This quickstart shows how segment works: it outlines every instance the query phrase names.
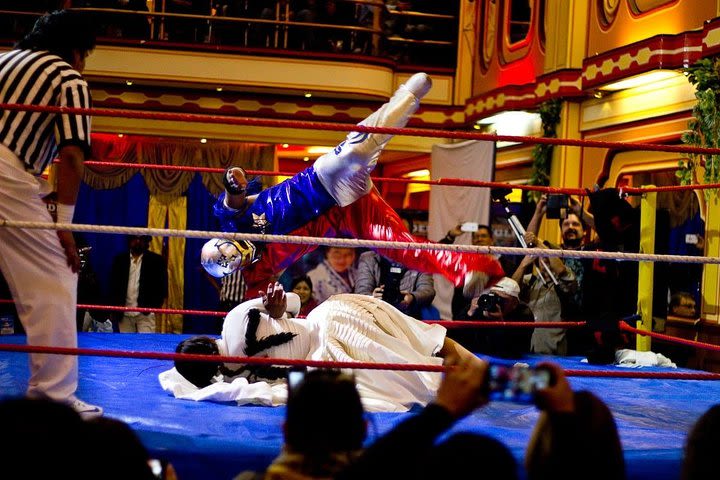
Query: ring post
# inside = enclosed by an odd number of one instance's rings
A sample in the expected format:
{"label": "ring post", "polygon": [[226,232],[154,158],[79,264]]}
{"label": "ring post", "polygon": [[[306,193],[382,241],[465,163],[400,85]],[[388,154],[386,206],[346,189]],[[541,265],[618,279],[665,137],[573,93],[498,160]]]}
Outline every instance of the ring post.
{"label": "ring post", "polygon": [[[653,300],[653,287],[654,263],[649,261],[640,261],[639,265],[638,284],[638,311],[642,318],[637,323],[637,328],[648,332],[652,332]],[[640,253],[654,254],[655,240],[657,192],[645,192],[641,198],[640,233]],[[651,351],[651,337],[642,335],[636,335],[636,350],[641,351]],[[643,187],[655,187],[651,185]]]}

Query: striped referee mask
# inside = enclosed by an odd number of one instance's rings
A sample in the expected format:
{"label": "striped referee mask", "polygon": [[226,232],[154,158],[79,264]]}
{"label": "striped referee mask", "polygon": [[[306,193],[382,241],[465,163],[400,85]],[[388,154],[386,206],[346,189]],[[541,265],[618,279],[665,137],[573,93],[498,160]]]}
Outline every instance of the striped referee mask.
{"label": "striped referee mask", "polygon": [[235,271],[246,267],[259,260],[259,256],[256,247],[252,242],[244,240],[236,240],[213,238],[206,242],[203,246],[201,252],[201,264],[206,271],[214,277],[219,278],[225,277]]}

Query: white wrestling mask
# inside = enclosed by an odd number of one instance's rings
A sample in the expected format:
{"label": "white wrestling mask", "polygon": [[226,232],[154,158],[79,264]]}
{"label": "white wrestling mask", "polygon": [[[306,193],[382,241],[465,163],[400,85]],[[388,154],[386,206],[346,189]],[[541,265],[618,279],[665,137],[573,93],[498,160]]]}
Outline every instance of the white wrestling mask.
{"label": "white wrestling mask", "polygon": [[248,266],[259,259],[255,245],[251,242],[243,240],[237,240],[214,238],[206,242],[203,246],[201,252],[201,264],[206,271],[214,277],[221,278],[231,274],[235,271]]}

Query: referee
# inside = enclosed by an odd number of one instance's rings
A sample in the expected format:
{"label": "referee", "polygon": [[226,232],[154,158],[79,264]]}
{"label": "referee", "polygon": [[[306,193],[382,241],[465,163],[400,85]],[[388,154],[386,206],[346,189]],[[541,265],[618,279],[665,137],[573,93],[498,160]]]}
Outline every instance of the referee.
{"label": "referee", "polygon": [[[41,198],[51,193],[52,187],[40,176],[58,154],[61,162],[56,166],[57,223],[71,223],[85,160],[90,153],[90,119],[89,115],[0,109],[0,218],[24,221],[48,223],[54,221]],[[20,320],[26,331],[28,345],[77,348],[76,312],[78,275],[80,260],[72,233],[64,231],[1,228],[0,233],[0,269],[10,287]],[[9,52],[0,54],[0,103],[60,107],[89,107],[91,103],[88,86],[82,75],[86,58],[96,45],[92,25],[77,12],[57,11],[39,18],[32,31]],[[27,390],[28,397],[47,398],[68,404],[84,417],[103,415],[102,408],[82,402],[75,395],[78,384],[78,357],[73,355],[30,354],[30,377]]]}

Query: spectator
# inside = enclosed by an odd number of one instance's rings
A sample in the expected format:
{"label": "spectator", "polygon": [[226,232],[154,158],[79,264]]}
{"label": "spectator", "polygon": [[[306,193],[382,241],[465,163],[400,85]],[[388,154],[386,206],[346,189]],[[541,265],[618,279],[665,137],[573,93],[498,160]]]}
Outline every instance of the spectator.
{"label": "spectator", "polygon": [[[525,256],[512,277],[520,286],[521,298],[529,307],[536,321],[549,322],[562,322],[562,310],[559,292],[566,296],[577,290],[577,282],[572,271],[557,257],[548,258]],[[531,340],[531,352],[540,354],[567,355],[567,347],[566,328],[535,328]],[[546,248],[543,242],[536,237],[531,231],[526,231],[525,240],[528,246]]]}
{"label": "spectator", "polygon": [[[486,376],[488,366],[486,362],[474,356],[455,357],[451,355],[446,358],[446,365],[454,367],[446,370],[434,400],[418,413],[405,420],[366,449],[359,458],[336,476],[335,480],[421,478],[425,478],[428,459],[433,459],[434,442],[456,422],[487,403]],[[492,471],[500,466],[494,463],[482,465],[483,470]],[[506,479],[517,473],[504,472]],[[435,478],[454,478],[449,475]]]}
{"label": "spectator", "polygon": [[[457,319],[464,320],[472,320],[506,322],[532,322],[534,318],[532,313],[528,306],[519,300],[520,288],[517,282],[509,277],[504,277],[479,297],[474,298],[470,309]],[[518,358],[528,353],[530,347],[531,333],[529,329],[519,328],[454,328],[449,330],[448,335],[472,351],[505,358]]]}
{"label": "spectator", "polygon": [[[87,420],[85,427],[87,438],[85,444],[99,446],[98,451],[84,461],[102,480],[157,480],[151,466],[151,458],[146,448],[130,426],[121,420],[106,417]],[[163,479],[168,477],[159,477]]]}
{"label": "spectator", "polygon": [[300,276],[292,279],[290,290],[298,295],[301,303],[300,310],[297,316],[299,318],[304,318],[319,304],[313,297],[313,287],[311,279],[307,276]]}
{"label": "spectator", "polygon": [[[367,433],[363,406],[353,377],[336,370],[326,370],[318,369],[306,373],[303,380],[293,387],[288,386],[288,401],[284,426],[284,443],[281,453],[270,465],[266,471],[264,478],[287,478],[325,479],[334,477],[360,454]],[[242,476],[235,479],[250,477]]]}
{"label": "spectator", "polygon": [[435,296],[434,284],[432,275],[408,269],[401,264],[389,260],[373,251],[367,251],[360,255],[355,289],[355,293],[375,296],[375,298],[381,298],[403,312],[415,318],[422,318],[421,310],[431,304]]}
{"label": "spectator", "polygon": [[357,272],[355,265],[355,250],[351,248],[339,247],[327,247],[325,253],[325,259],[313,269],[306,273],[313,283],[313,296],[318,303],[322,302],[333,295],[341,293],[353,293],[355,285]]}
{"label": "spectator", "polygon": [[466,478],[468,473],[479,466],[483,466],[482,480],[519,480],[517,461],[508,447],[498,440],[486,435],[470,432],[459,432],[453,434],[432,449],[423,467],[422,475],[417,478],[421,480],[454,479]]}
{"label": "spectator", "polygon": [[[455,288],[453,295],[451,307],[452,311],[453,319],[468,319],[468,309],[469,311],[472,301],[478,298],[467,298],[463,293],[463,286]],[[479,225],[471,232],[472,245],[479,246],[494,246],[494,236],[491,228],[487,225]],[[437,243],[443,244],[453,244],[457,238],[464,233],[463,226],[460,224],[447,232],[446,236]],[[493,255],[499,261],[503,271],[507,274],[515,271],[515,262],[512,256]]]}
{"label": "spectator", "polygon": [[[51,187],[40,175],[59,157],[59,163],[52,166],[57,172],[57,222],[72,223],[85,158],[90,152],[90,118],[84,114],[19,111],[5,110],[0,119],[0,217],[33,222],[50,222],[52,218],[41,198],[50,193]],[[77,273],[80,268],[80,260],[72,231],[8,229],[0,230],[0,268],[10,288],[30,345],[72,348],[77,346],[76,312],[77,300]],[[89,87],[82,75],[86,58],[96,45],[92,26],[79,13],[65,10],[40,17],[29,34],[11,50],[0,55],[0,83],[14,87],[0,90],[0,102],[53,107],[87,108],[91,107]],[[84,403],[75,396],[78,384],[78,358],[71,355],[30,354],[30,375],[27,392],[29,397],[47,397],[69,404],[84,415],[102,415],[102,408]]]}
{"label": "spectator", "polygon": [[716,447],[720,438],[720,404],[716,404],[707,411],[695,422],[686,439],[680,480],[701,480],[714,478],[718,471]]}
{"label": "spectator", "polygon": [[536,403],[541,412],[528,445],[525,460],[529,480],[569,480],[579,478],[594,480],[623,480],[625,476],[624,460],[621,443],[613,416],[606,404],[592,393],[587,391],[573,392],[561,368],[556,364],[545,362],[535,367],[550,370],[551,386],[536,392]]}
{"label": "spectator", "polygon": [[[110,304],[128,307],[161,308],[168,294],[168,278],[167,267],[162,256],[148,250],[151,237],[146,235],[129,235],[128,240],[129,250],[116,256],[111,267],[110,288]],[[126,311],[115,314],[115,319],[118,323],[118,330],[123,333],[154,333],[156,329],[155,314],[136,311]]]}
{"label": "spectator", "polygon": [[696,303],[693,295],[688,292],[676,292],[671,297],[669,305],[669,314],[685,318],[697,318],[697,312]]}
{"label": "spectator", "polygon": [[[586,241],[589,230],[589,225],[594,225],[593,215],[583,210],[581,203],[573,197],[568,197],[569,208],[565,212],[565,216],[559,220],[562,242],[560,248],[567,250],[585,250],[588,246]],[[563,258],[562,262],[573,274],[577,283],[577,288],[567,291],[561,288],[555,288],[561,305],[561,316],[564,321],[583,321],[583,292],[584,260],[576,258]],[[568,354],[585,354],[592,343],[588,329],[572,329],[566,333]],[[544,193],[538,200],[534,214],[528,225],[528,231],[537,235],[542,221],[546,217],[548,196]],[[559,248],[547,242],[543,242],[550,248]]]}
{"label": "spectator", "polygon": [[[84,423],[80,415],[69,406],[46,398],[41,399],[19,398],[6,398],[0,402],[0,422],[3,432],[3,464],[4,478],[34,478],[38,479],[67,478],[86,480],[97,478],[90,475],[90,469],[86,461],[76,461],[79,447],[92,445],[85,440]],[[38,458],[38,452],[42,452],[42,459]]]}

